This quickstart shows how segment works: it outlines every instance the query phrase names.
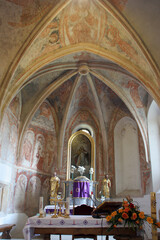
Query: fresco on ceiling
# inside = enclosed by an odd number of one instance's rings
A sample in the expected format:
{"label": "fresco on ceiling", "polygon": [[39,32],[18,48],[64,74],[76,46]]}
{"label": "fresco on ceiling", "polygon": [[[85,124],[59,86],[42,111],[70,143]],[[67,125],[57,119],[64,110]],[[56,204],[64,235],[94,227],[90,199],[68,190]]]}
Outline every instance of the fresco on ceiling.
{"label": "fresco on ceiling", "polygon": [[89,42],[96,43],[101,41],[104,35],[106,20],[106,18],[105,11],[92,1],[88,0],[82,2],[81,0],[73,0],[63,11],[63,13],[60,18],[60,40],[63,45],[63,46],[82,42]]}
{"label": "fresco on ceiling", "polygon": [[[54,50],[79,43],[93,43],[105,49],[110,51],[114,54],[119,54],[119,56],[130,61],[136,65],[137,67],[141,66],[141,70],[142,70],[150,76],[150,78],[153,78],[153,73],[152,69],[148,63],[145,59],[144,55],[137,44],[121,23],[120,23],[108,12],[97,3],[96,2],[87,0],[85,3],[80,0],[72,0],[70,4],[61,11],[46,27],[40,34],[36,40],[28,50],[26,55],[20,64],[25,70],[30,64],[34,63],[35,65],[35,60],[39,61],[38,58],[44,54],[47,54]],[[120,6],[123,1],[116,2]],[[33,57],[33,51],[34,53],[34,60]]]}
{"label": "fresco on ceiling", "polygon": [[74,104],[74,112],[79,110],[80,109],[89,109],[91,112],[96,111],[96,104],[94,99],[93,94],[86,78],[87,77],[82,77],[81,81],[77,90],[75,94],[74,99],[72,103],[72,107]]}
{"label": "fresco on ceiling", "polygon": [[50,104],[53,106],[58,117],[59,125],[62,121],[65,110],[65,107],[68,101],[72,88],[74,80],[72,79],[70,80],[69,80],[64,83],[55,91],[48,97]]}
{"label": "fresco on ceiling", "polygon": [[126,85],[123,87],[129,88],[130,92],[130,95],[135,104],[137,108],[143,108],[144,106],[139,95],[139,90],[138,92],[139,84],[135,83],[137,82],[132,81],[128,81],[128,82],[127,84],[123,84]]}
{"label": "fresco on ceiling", "polygon": [[33,118],[32,119],[31,124],[34,125],[35,125],[43,129],[45,129],[49,131],[53,131],[54,129],[54,124],[52,115],[51,108],[47,103],[42,103],[38,110],[36,112]]}
{"label": "fresco on ceiling", "polygon": [[[145,109],[139,94],[139,86],[140,86],[132,77],[122,73],[118,71],[108,70],[109,71],[99,70],[99,74],[108,79],[109,79],[112,84],[113,90],[117,91],[118,88],[118,93],[121,98],[123,99],[127,99],[127,108],[131,111],[133,115],[137,117],[137,115],[139,119],[143,124],[143,131],[145,132],[146,138],[147,140],[147,129],[146,114]],[[119,97],[119,101],[121,101],[121,105],[124,106],[125,106],[120,99]],[[113,96],[114,92],[114,91],[111,91]],[[147,95],[147,93],[144,88],[144,91]],[[115,105],[119,104],[117,103],[115,101]],[[135,93],[135,97],[134,95]]]}
{"label": "fresco on ceiling", "polygon": [[51,109],[48,104],[44,103],[43,103],[37,111],[27,130],[23,141],[21,155],[21,159],[19,164],[29,168],[45,172],[52,172],[57,160],[57,140],[56,135],[55,126],[51,112]]}
{"label": "fresco on ceiling", "polygon": [[21,97],[19,93],[17,96],[15,96],[9,106],[9,108],[16,119],[20,119],[21,107]]}
{"label": "fresco on ceiling", "polygon": [[107,132],[109,122],[113,113],[114,109],[118,107],[121,108],[125,108],[125,106],[122,101],[111,88],[110,88],[101,81],[95,78],[92,79],[94,79],[97,92],[98,97],[100,102],[102,112],[103,112],[104,121],[105,121],[106,130]]}
{"label": "fresco on ceiling", "polygon": [[[17,14],[15,16],[15,20],[11,22],[12,21],[8,22],[9,25],[16,28],[25,27],[31,24],[35,23],[42,18],[42,16],[46,14],[53,6],[52,0],[44,0],[46,1],[40,0],[20,0],[22,1],[16,0],[5,0],[19,7],[19,13],[17,10]],[[55,3],[54,4],[55,6]]]}
{"label": "fresco on ceiling", "polygon": [[12,164],[16,162],[16,158],[18,141],[18,131],[19,127],[20,107],[20,100],[18,96],[13,99],[13,100],[10,104],[10,105],[7,109],[3,117],[2,123],[0,129],[0,161],[5,161],[7,164],[7,162],[12,163]]}
{"label": "fresco on ceiling", "polygon": [[121,11],[124,9],[128,1],[129,0],[109,0],[113,5]]}

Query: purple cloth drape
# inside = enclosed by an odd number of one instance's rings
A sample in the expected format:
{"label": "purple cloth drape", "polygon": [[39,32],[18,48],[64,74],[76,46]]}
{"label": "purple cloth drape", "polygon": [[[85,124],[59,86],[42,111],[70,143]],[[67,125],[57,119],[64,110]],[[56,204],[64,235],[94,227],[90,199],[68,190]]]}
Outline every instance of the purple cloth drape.
{"label": "purple cloth drape", "polygon": [[89,182],[87,181],[74,181],[73,184],[73,197],[75,197],[88,198],[89,196],[89,191],[90,193],[89,188]]}

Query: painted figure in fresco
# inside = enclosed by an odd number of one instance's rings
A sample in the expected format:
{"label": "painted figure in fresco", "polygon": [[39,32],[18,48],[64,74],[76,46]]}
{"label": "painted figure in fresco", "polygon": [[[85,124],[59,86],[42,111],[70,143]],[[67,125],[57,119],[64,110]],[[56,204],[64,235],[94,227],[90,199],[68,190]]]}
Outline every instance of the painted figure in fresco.
{"label": "painted figure in fresco", "polygon": [[25,202],[25,196],[27,184],[27,177],[23,174],[21,174],[18,178],[17,180],[15,193],[14,204],[14,208],[15,212],[24,212]]}
{"label": "painted figure in fresco", "polygon": [[29,181],[27,191],[27,197],[26,208],[26,212],[28,216],[32,216],[38,212],[39,210],[39,205],[38,201],[40,196],[41,190],[41,182],[40,178],[36,176],[32,176]]}
{"label": "painted figure in fresco", "polygon": [[89,164],[88,161],[88,152],[83,148],[85,147],[81,146],[78,151],[76,155],[77,161],[76,162],[76,166],[85,166]]}
{"label": "painted figure in fresco", "polygon": [[51,198],[57,198],[57,195],[58,189],[60,185],[60,180],[57,176],[56,172],[54,172],[54,176],[52,177],[51,177],[50,181],[51,185]]}
{"label": "painted figure in fresco", "polygon": [[110,198],[110,194],[111,182],[108,176],[108,174],[106,174],[105,177],[102,182],[102,195],[106,198]]}
{"label": "painted figure in fresco", "polygon": [[44,139],[43,135],[39,134],[38,136],[37,134],[35,148],[33,163],[32,166],[33,168],[37,168],[39,166],[37,166],[42,158],[44,157]]}

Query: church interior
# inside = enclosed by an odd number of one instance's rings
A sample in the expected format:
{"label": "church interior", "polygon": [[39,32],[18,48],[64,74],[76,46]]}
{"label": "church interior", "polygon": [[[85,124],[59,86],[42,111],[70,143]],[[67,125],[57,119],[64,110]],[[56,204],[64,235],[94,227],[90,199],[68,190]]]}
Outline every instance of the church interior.
{"label": "church interior", "polygon": [[[42,196],[44,207],[52,204],[50,197],[51,179],[56,172],[60,182],[59,188],[63,199],[72,194],[72,182],[80,176],[96,183],[96,190],[93,183],[93,196],[100,204],[103,200],[102,186],[106,173],[111,183],[109,201],[123,200],[128,195],[135,199],[146,212],[150,215],[150,192],[156,193],[157,201],[157,219],[159,219],[160,203],[160,82],[160,53],[159,49],[160,37],[160,0],[28,0],[0,0],[0,6],[0,159],[0,224],[13,224],[17,225],[11,232],[12,238],[23,238],[22,230],[28,218],[39,213],[39,200]],[[151,239],[150,234],[146,239]]]}

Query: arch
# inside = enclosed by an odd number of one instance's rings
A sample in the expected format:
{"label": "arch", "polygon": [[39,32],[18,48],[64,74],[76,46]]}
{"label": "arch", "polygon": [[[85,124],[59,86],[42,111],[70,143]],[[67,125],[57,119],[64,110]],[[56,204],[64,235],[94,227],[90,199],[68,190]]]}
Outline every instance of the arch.
{"label": "arch", "polygon": [[72,134],[77,132],[78,131],[80,130],[78,129],[86,129],[90,132],[92,137],[95,139],[94,135],[95,137],[95,135],[94,131],[92,127],[86,123],[83,123],[78,125],[73,129]]}
{"label": "arch", "polygon": [[114,131],[114,138],[115,160],[115,168],[116,190],[116,195],[119,196],[124,196],[128,194],[135,197],[136,196],[140,196],[141,194],[141,184],[140,163],[139,151],[138,138],[138,131],[136,123],[134,120],[128,117],[123,117],[116,125]]}
{"label": "arch", "polygon": [[91,145],[91,163],[90,167],[94,169],[93,178],[94,181],[95,179],[95,143],[93,138],[88,133],[81,131],[77,131],[79,132],[73,133],[68,142],[68,149],[67,164],[67,175],[66,177],[68,181],[70,179],[70,175],[71,159],[71,151],[72,143],[73,141],[76,137],[81,135],[86,137],[89,141]]}
{"label": "arch", "polygon": [[149,141],[150,151],[151,165],[152,173],[153,191],[155,192],[160,191],[160,176],[159,172],[160,166],[160,147],[159,149],[160,143],[160,110],[158,106],[154,100],[150,106],[148,113],[148,129]]}

